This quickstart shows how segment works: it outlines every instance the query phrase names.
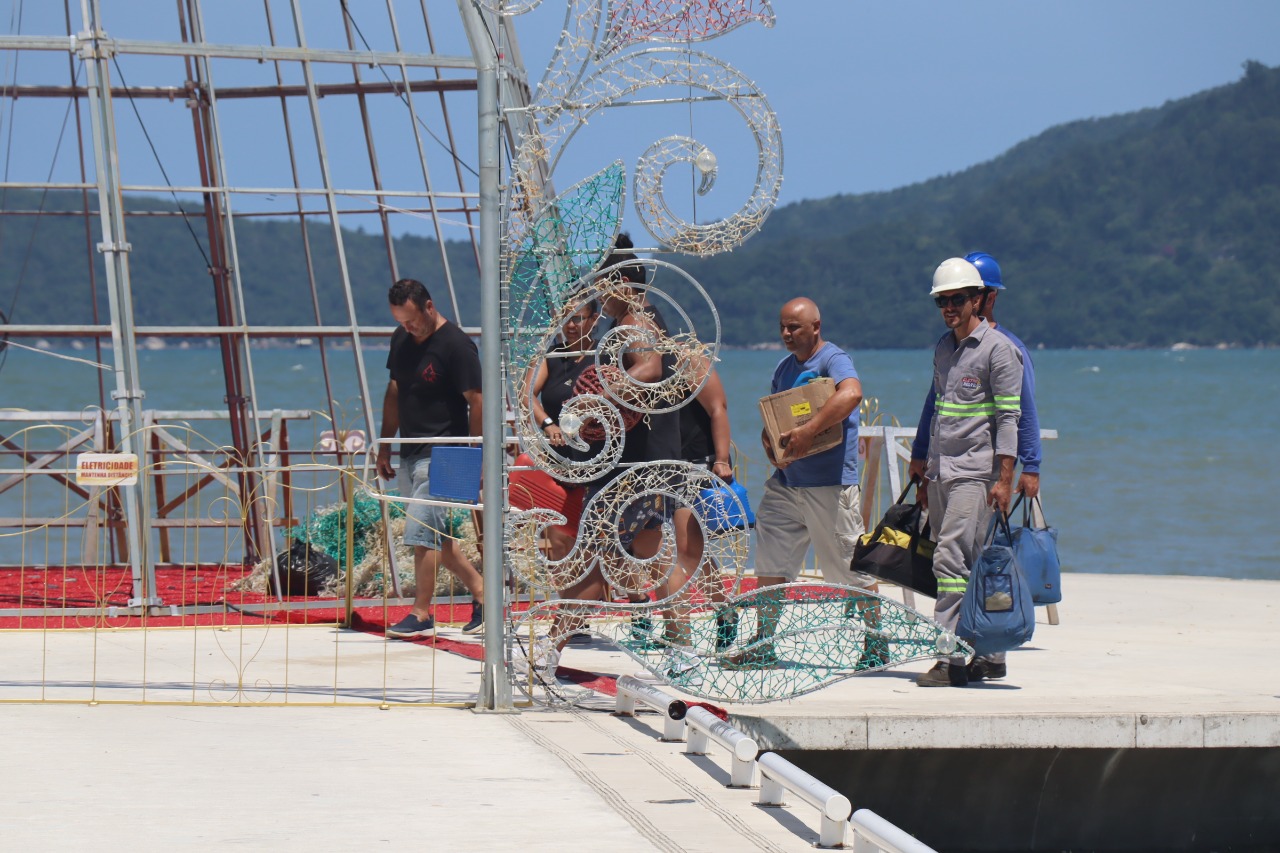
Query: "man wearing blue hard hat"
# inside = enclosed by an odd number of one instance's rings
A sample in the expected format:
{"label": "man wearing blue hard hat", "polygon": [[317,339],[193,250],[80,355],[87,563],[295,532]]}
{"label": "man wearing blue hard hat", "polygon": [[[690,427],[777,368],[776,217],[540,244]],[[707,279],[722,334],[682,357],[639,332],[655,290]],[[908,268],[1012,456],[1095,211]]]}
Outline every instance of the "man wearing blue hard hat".
{"label": "man wearing blue hard hat", "polygon": [[1000,268],[995,258],[986,252],[973,252],[965,256],[979,271],[985,286],[982,301],[979,306],[980,315],[985,317],[990,324],[1005,335],[1020,351],[1023,361],[1022,414],[1019,422],[1018,455],[1021,471],[1016,490],[1023,493],[1028,500],[1038,496],[1041,455],[1040,429],[1034,398],[1035,380],[1032,359],[1024,343],[1006,327],[997,323],[994,310],[998,295],[1005,289]]}
{"label": "man wearing blue hard hat", "polygon": [[[1018,422],[1017,443],[1017,459],[1021,466],[1021,472],[1015,489],[1029,500],[1038,496],[1041,458],[1040,429],[1034,396],[1035,380],[1032,359],[1024,343],[1006,327],[997,324],[994,309],[999,293],[1005,289],[999,264],[993,256],[985,252],[972,252],[964,257],[980,274],[983,286],[976,313],[1005,336],[1019,350],[1022,360],[1021,414]],[[935,415],[935,396],[931,388],[925,400],[913,445],[909,475],[924,480],[930,440],[930,425]],[[967,665],[967,681],[1004,678],[1008,671],[1002,654],[991,660],[980,658]]]}

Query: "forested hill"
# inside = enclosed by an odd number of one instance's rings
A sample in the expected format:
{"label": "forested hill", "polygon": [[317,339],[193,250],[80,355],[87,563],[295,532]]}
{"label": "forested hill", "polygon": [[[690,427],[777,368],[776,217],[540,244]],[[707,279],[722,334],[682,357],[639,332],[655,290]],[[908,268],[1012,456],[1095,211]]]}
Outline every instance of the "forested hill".
{"label": "forested hill", "polygon": [[[1240,81],[1142,112],[1057,126],[987,163],[895,191],[801,202],[775,210],[760,234],[730,255],[683,262],[715,298],[727,344],[776,341],[777,308],[790,296],[807,295],[819,302],[828,338],[851,348],[925,347],[942,329],[928,293],[932,269],[943,259],[981,248],[1000,259],[1008,289],[1000,302],[1000,319],[1032,346],[1166,346],[1180,340],[1197,344],[1280,344],[1280,70],[1249,62]],[[90,322],[83,222],[77,217],[55,217],[32,236],[29,217],[5,216],[0,224],[0,308],[14,304],[12,323]],[[129,228],[136,309],[140,323],[214,323],[213,297],[205,262],[182,221],[131,217]],[[249,316],[259,324],[314,322],[305,259],[296,224],[241,219],[236,232]],[[385,324],[385,248],[379,235],[349,231],[343,236],[362,324]],[[315,224],[309,230],[324,323],[345,323],[345,305],[337,294],[333,240]],[[396,245],[402,271],[424,279],[437,295],[445,290],[433,240],[406,236]],[[465,312],[475,318],[475,273],[469,244],[450,245]],[[9,192],[0,200],[9,211],[77,205],[80,199]],[[101,316],[106,317],[105,289],[99,284]],[[203,238],[203,220],[194,219],[194,231]]]}
{"label": "forested hill", "polygon": [[1133,114],[1061,125],[1017,146],[999,158],[959,173],[886,193],[837,197],[788,205],[775,212],[760,235],[732,255],[709,259],[689,267],[714,296],[732,343],[775,339],[776,311],[765,310],[789,296],[809,295],[819,302],[829,338],[855,348],[927,346],[941,330],[938,315],[927,295],[933,269],[944,258],[984,249],[999,258],[1008,289],[1000,301],[1000,319],[1032,346],[1162,346],[1176,343],[1280,344],[1280,71],[1250,61],[1238,82]]}

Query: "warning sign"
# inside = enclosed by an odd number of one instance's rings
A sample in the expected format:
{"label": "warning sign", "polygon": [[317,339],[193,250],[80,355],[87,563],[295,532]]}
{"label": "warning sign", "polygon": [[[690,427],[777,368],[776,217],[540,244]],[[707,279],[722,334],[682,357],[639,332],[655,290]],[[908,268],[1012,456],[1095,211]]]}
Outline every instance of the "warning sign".
{"label": "warning sign", "polygon": [[138,472],[138,459],[135,454],[103,453],[85,453],[77,455],[76,481],[79,486],[128,486],[137,484]]}

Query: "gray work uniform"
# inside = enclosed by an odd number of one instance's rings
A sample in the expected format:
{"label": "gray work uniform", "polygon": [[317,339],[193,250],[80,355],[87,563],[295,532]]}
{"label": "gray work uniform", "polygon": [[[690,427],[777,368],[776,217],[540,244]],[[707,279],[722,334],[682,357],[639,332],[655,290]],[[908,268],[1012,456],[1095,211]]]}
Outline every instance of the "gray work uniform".
{"label": "gray work uniform", "polygon": [[[980,553],[992,513],[986,497],[999,476],[999,456],[1016,457],[1023,368],[1020,352],[1008,339],[983,320],[973,332],[958,344],[950,331],[937,342],[934,355],[935,414],[931,423],[927,470],[931,524],[936,540],[933,569],[939,583],[934,620],[954,633],[970,570]],[[1003,661],[1003,654],[988,657],[995,662]],[[949,660],[963,667],[963,657]]]}

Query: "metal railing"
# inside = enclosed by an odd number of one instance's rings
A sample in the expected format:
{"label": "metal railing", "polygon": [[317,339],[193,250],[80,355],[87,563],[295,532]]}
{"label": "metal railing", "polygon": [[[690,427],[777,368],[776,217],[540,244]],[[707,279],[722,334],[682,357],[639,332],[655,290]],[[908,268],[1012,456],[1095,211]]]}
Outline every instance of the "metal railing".
{"label": "metal railing", "polygon": [[853,805],[847,797],[809,774],[775,753],[766,753],[757,759],[761,775],[761,781],[758,805],[779,807],[785,805],[784,794],[790,792],[806,803],[818,809],[821,817],[819,847],[830,848],[843,846]]}
{"label": "metal railing", "polygon": [[935,853],[934,849],[921,842],[874,812],[867,809],[860,809],[851,816],[848,824],[854,835],[852,848],[855,853]]}
{"label": "metal railing", "polygon": [[664,716],[664,732],[661,740],[665,742],[684,742],[685,727],[684,722],[688,709],[687,703],[671,696],[653,686],[631,676],[622,676],[617,681],[615,713],[624,716],[635,716],[637,702]]}
{"label": "metal railing", "polygon": [[652,685],[631,676],[623,676],[617,680],[616,714],[634,716],[638,704],[662,714],[665,720],[661,742],[686,742],[685,755],[708,755],[711,741],[725,748],[733,755],[730,788],[753,788],[757,766],[762,777],[757,805],[763,807],[783,807],[788,792],[817,809],[821,818],[818,848],[843,848],[848,834],[852,831],[854,853],[936,853],[933,849],[872,811],[863,808],[854,813],[847,797],[775,753],[760,754],[756,741],[704,708],[689,705]]}
{"label": "metal railing", "polygon": [[714,742],[728,750],[731,756],[731,771],[729,788],[749,788],[753,786],[755,774],[755,760],[760,752],[756,741],[700,706],[688,709],[684,721],[688,732],[685,754],[708,755],[710,743]]}

